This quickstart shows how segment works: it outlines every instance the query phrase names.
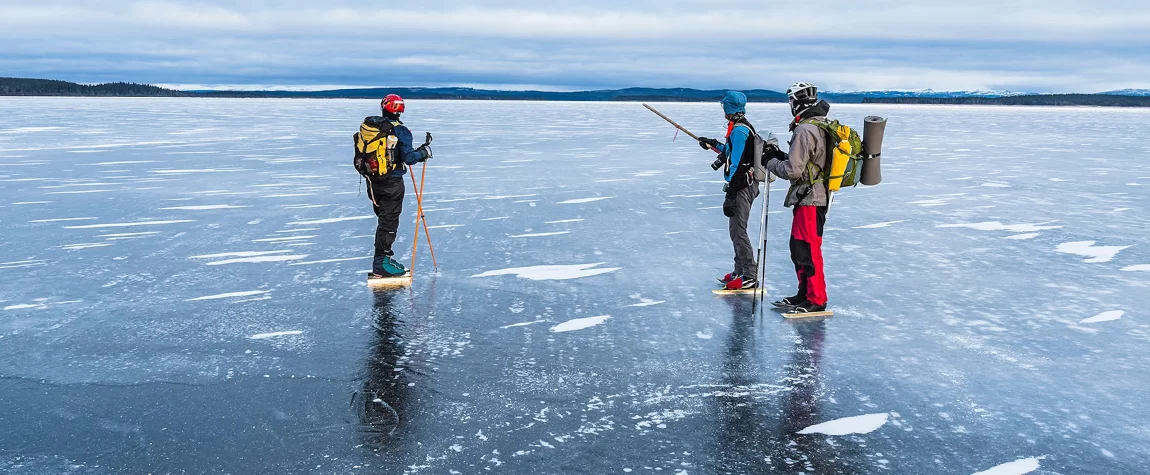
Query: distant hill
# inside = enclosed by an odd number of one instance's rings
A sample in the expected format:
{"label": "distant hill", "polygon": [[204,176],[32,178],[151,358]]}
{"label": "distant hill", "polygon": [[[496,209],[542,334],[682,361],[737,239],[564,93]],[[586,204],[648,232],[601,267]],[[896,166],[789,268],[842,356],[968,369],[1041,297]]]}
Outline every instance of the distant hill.
{"label": "distant hill", "polygon": [[1118,107],[1150,107],[1150,96],[1130,96],[1099,94],[1033,94],[1003,97],[905,97],[865,98],[862,103],[907,104],[944,104],[967,105],[1014,105],[1037,106],[1095,106]]}
{"label": "distant hill", "polygon": [[1135,96],[1150,96],[1150,89],[1123,89],[1121,90],[1109,91],[1101,93],[1102,94],[1112,95]]}
{"label": "distant hill", "polygon": [[[624,89],[569,92],[537,91],[508,91],[467,88],[415,88],[392,87],[386,88],[345,89],[321,91],[201,91],[194,94],[206,97],[284,97],[307,98],[379,98],[391,92],[412,99],[440,99],[586,101],[718,102],[727,90],[701,90],[685,88],[658,89],[654,88],[628,88]],[[744,90],[750,102],[786,102],[785,94],[767,90]]]}
{"label": "distant hill", "polygon": [[84,85],[70,82],[54,80],[0,77],[0,96],[83,96],[106,97],[171,97],[188,95],[182,92],[148,85],[121,82],[93,85]]}
{"label": "distant hill", "polygon": [[[12,78],[0,78],[0,96],[69,96],[136,97],[319,98],[376,99],[394,92],[410,99],[519,100],[558,101],[702,102],[719,102],[726,90],[702,90],[686,88],[627,88],[623,89],[567,92],[541,91],[506,91],[456,87],[424,88],[414,87],[358,88],[316,91],[182,91],[141,84],[115,83],[87,85],[55,80]],[[1099,94],[1022,94],[1005,91],[935,91],[927,89],[915,91],[852,91],[826,92],[819,94],[832,103],[956,104],[1148,107],[1150,107],[1150,90],[1125,90]],[[777,91],[753,89],[743,91],[751,102],[786,102],[786,95]]]}

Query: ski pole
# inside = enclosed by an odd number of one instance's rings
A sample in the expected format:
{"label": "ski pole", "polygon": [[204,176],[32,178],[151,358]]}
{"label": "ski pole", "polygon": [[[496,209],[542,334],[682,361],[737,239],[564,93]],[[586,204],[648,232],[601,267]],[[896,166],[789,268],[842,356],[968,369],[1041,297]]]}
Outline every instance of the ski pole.
{"label": "ski pole", "polygon": [[[435,259],[428,226],[427,227],[425,216],[422,209],[422,185],[417,186],[412,174],[411,178],[416,195],[417,201],[417,217],[416,226],[419,227],[421,222],[423,227],[425,236],[432,253],[433,261],[433,265],[437,272],[437,263]],[[416,236],[416,240],[418,240],[418,233]]]}
{"label": "ski pole", "polygon": [[[415,228],[413,240],[413,244],[411,265],[409,271],[413,277],[414,272],[420,226],[420,222],[422,221],[422,211],[418,205],[419,201],[419,194],[418,189],[416,189],[417,205],[417,219],[414,228]],[[412,177],[413,189],[415,184],[414,177]]]}
{"label": "ski pole", "polygon": [[[647,104],[643,103],[642,105],[646,108],[660,117],[693,139],[697,141],[699,140],[699,137],[689,131],[668,117]],[[717,153],[721,153],[720,151],[708,145],[708,148]]]}
{"label": "ski pole", "polygon": [[[765,251],[764,240],[764,232],[766,216],[768,205],[764,202],[763,211],[760,217],[760,234],[758,243],[757,258],[758,266],[756,269],[756,279],[759,285],[759,292],[765,292],[764,285],[765,270],[766,263],[764,260]],[[756,315],[756,303],[761,304],[756,296],[752,296],[752,316]],[[770,183],[768,180],[768,198],[769,196],[769,187]]]}
{"label": "ski pole", "polygon": [[[772,180],[771,179],[771,174],[768,170],[767,178],[766,194],[762,216],[762,225],[763,231],[761,234],[761,252],[760,265],[761,279],[759,279],[760,286],[764,286],[767,266],[767,247],[769,235],[769,214],[770,192]],[[765,298],[765,286],[759,297],[759,309],[762,315]]]}
{"label": "ski pole", "polygon": [[[433,261],[433,265],[436,272],[438,272],[438,267],[430,235],[429,229],[427,225],[425,217],[423,216],[422,201],[423,188],[424,188],[426,172],[426,162],[424,162],[421,168],[421,176],[419,190],[417,193],[417,201],[424,228],[424,232]],[[414,177],[412,177],[413,183],[414,186]]]}

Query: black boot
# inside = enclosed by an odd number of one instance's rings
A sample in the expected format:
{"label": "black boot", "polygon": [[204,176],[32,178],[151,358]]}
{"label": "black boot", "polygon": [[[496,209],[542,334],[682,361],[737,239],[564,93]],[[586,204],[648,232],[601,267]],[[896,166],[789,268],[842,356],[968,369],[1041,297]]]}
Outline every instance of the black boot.
{"label": "black boot", "polygon": [[826,304],[820,305],[809,302],[803,302],[803,303],[792,308],[791,311],[793,313],[808,313],[821,312],[826,311]]}
{"label": "black boot", "polygon": [[772,305],[778,308],[790,309],[800,305],[806,303],[805,294],[801,293],[794,296],[788,297],[772,302]]}

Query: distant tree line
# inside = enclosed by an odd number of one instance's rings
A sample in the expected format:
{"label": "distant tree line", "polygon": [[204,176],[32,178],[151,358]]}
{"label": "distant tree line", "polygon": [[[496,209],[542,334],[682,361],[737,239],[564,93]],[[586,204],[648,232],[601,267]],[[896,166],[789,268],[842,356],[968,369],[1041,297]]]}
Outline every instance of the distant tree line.
{"label": "distant tree line", "polygon": [[1100,94],[1042,94],[995,97],[904,97],[864,98],[862,103],[901,104],[944,104],[967,105],[1012,105],[1035,106],[1094,106],[1117,107],[1150,107],[1150,96],[1131,96]]}
{"label": "distant tree line", "polygon": [[[519,100],[553,101],[718,102],[726,90],[701,90],[686,88],[631,88],[611,90],[560,92],[556,91],[516,91],[490,90],[456,87],[432,88],[366,88],[313,91],[180,91],[150,85],[120,82],[89,85],[57,80],[0,77],[0,96],[80,96],[103,97],[216,97],[239,98],[366,98],[377,99],[389,93],[396,93],[410,99]],[[952,97],[894,95],[877,97],[862,93],[831,93],[821,94],[832,103],[912,104],[1005,105],[1143,107],[1150,107],[1150,96],[1136,96],[1101,94],[1052,94],[991,97],[974,96]],[[745,90],[749,102],[786,102],[786,95],[775,91],[758,89]]]}
{"label": "distant tree line", "polygon": [[143,84],[119,82],[91,85],[84,85],[71,82],[55,80],[0,77],[0,96],[80,96],[103,97],[169,97],[188,96],[184,92]]}

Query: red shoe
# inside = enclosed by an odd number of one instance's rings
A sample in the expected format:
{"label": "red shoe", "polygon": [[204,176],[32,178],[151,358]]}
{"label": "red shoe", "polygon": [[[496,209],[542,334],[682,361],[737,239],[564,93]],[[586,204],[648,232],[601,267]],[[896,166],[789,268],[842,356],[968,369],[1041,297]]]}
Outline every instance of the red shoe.
{"label": "red shoe", "polygon": [[732,272],[733,273],[729,273],[722,277],[718,279],[721,283],[725,285],[727,284],[737,276]]}
{"label": "red shoe", "polygon": [[731,280],[726,283],[725,290],[739,290],[743,289],[743,277],[735,275]]}

